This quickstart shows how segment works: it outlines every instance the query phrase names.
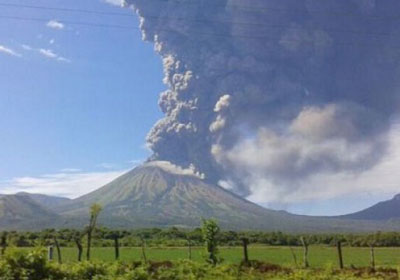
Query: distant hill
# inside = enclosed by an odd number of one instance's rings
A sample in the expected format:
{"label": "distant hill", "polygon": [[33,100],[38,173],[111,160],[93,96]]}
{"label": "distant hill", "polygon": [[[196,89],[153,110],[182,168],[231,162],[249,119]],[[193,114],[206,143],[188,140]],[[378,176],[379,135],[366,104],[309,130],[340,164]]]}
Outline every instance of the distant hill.
{"label": "distant hill", "polygon": [[380,202],[364,210],[350,214],[337,217],[337,218],[346,219],[366,220],[383,221],[387,220],[400,219],[400,193],[391,199],[386,201]]}
{"label": "distant hill", "polygon": [[60,221],[59,216],[38,203],[28,196],[26,195],[0,195],[0,228],[9,229],[38,229],[51,226]]}
{"label": "distant hill", "polygon": [[44,207],[45,207],[50,210],[54,211],[54,209],[65,203],[66,203],[71,200],[70,199],[62,197],[51,196],[39,194],[33,194],[24,192],[20,192],[15,195],[21,196],[25,196],[29,197],[36,202]]}

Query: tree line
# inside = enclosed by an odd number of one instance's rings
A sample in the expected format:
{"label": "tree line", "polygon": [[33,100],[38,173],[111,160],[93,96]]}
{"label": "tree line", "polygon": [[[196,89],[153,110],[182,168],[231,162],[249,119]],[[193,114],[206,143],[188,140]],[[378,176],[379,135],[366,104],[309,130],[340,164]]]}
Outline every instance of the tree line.
{"label": "tree line", "polygon": [[[61,246],[70,245],[72,241],[77,246],[77,258],[78,262],[82,261],[82,255],[84,244],[87,248],[86,255],[86,260],[90,260],[90,252],[93,241],[98,242],[106,240],[112,240],[115,251],[115,260],[119,260],[119,249],[121,241],[128,236],[132,237],[132,235],[139,239],[142,252],[142,261],[147,264],[146,249],[146,243],[150,240],[161,236],[170,240],[184,240],[188,250],[188,260],[192,259],[191,249],[195,245],[200,245],[205,247],[205,258],[208,263],[215,266],[223,261],[219,256],[219,246],[234,241],[238,243],[229,243],[235,246],[240,245],[243,247],[243,254],[242,265],[253,266],[254,261],[249,260],[248,245],[259,241],[260,235],[265,238],[266,233],[269,241],[274,240],[271,245],[286,245],[290,248],[295,266],[309,268],[309,246],[318,242],[329,240],[329,245],[334,245],[337,249],[339,268],[343,270],[344,266],[342,251],[342,245],[349,241],[346,238],[362,237],[365,238],[366,245],[370,246],[371,265],[371,269],[375,270],[375,254],[374,249],[383,236],[391,236],[391,234],[385,233],[378,233],[367,235],[286,235],[280,232],[274,233],[221,231],[216,220],[212,219],[203,219],[201,228],[189,231],[176,228],[127,231],[109,230],[105,228],[96,228],[97,219],[101,209],[100,205],[94,204],[90,209],[90,217],[88,226],[82,231],[68,229],[57,231],[53,229],[37,232],[28,232],[24,233],[12,232],[3,232],[0,239],[1,250],[1,254],[4,258],[9,240],[16,236],[19,237],[25,236],[30,240],[39,241],[36,246],[41,247],[48,246],[48,259],[53,260],[53,246],[55,246],[57,251],[58,263],[62,264],[62,259]],[[303,255],[302,260],[298,260],[298,258],[292,247],[301,245],[303,249]],[[84,242],[83,236],[87,237]],[[320,238],[323,236],[328,238]],[[27,244],[19,244],[25,246]]]}
{"label": "tree line", "polygon": [[[136,229],[128,230],[118,230],[101,227],[92,227],[82,230],[74,229],[48,229],[40,231],[31,232],[13,231],[5,231],[0,234],[0,244],[7,244],[11,246],[22,247],[26,247],[47,246],[53,244],[55,235],[61,247],[76,247],[85,246],[89,242],[85,237],[89,228],[92,228],[90,238],[93,246],[100,247],[112,247],[117,242],[124,247],[140,247],[144,239],[147,245],[157,247],[161,246],[166,247],[186,247],[189,240],[192,246],[203,246],[203,236],[201,228],[185,229],[175,227],[165,228]],[[367,234],[291,234],[280,232],[250,231],[227,231],[221,230],[217,236],[220,246],[241,246],[243,237],[247,238],[250,244],[256,244],[272,246],[302,246],[301,237],[306,237],[310,245],[321,245],[334,246],[339,238],[344,246],[359,247],[369,247],[372,242],[377,247],[400,247],[400,232],[379,232]]]}

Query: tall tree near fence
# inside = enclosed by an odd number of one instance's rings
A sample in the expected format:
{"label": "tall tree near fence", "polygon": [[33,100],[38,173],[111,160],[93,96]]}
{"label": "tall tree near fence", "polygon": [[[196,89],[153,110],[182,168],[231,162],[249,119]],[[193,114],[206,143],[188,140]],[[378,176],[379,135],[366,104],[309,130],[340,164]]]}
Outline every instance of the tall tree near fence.
{"label": "tall tree near fence", "polygon": [[96,203],[90,207],[90,217],[89,224],[87,228],[87,252],[86,256],[87,260],[90,260],[90,254],[92,241],[93,233],[96,227],[98,217],[102,209],[101,205],[100,205]]}
{"label": "tall tree near fence", "polygon": [[192,260],[192,234],[188,233],[186,235],[185,233],[186,242],[187,240],[188,250],[188,256],[189,260]]}
{"label": "tall tree near fence", "polygon": [[243,247],[243,256],[244,254],[243,260],[244,264],[248,265],[249,264],[248,247],[249,242],[249,238],[248,238],[244,236],[245,237],[241,237],[241,239]]}
{"label": "tall tree near fence", "polygon": [[146,244],[145,239],[143,235],[140,236],[141,244],[142,254],[142,258],[145,264],[146,263],[147,265],[147,259],[146,252],[145,248],[146,250]]}
{"label": "tall tree near fence", "polygon": [[115,259],[116,260],[118,260],[120,256],[120,243],[119,239],[123,237],[123,233],[121,231],[115,230],[111,230],[106,233],[106,238],[109,239],[113,240],[114,245]]}
{"label": "tall tree near fence", "polygon": [[41,238],[43,243],[45,244],[47,243],[51,243],[52,245],[50,246],[49,247],[49,259],[50,261],[53,257],[53,244],[54,245],[57,251],[57,253],[58,263],[61,264],[62,263],[62,259],[61,250],[58,238],[63,236],[62,235],[62,234],[53,229],[49,229],[42,232],[41,231],[40,238]]}
{"label": "tall tree near fence", "polygon": [[303,262],[304,268],[308,268],[309,266],[308,256],[309,250],[309,244],[307,238],[306,239],[303,235],[302,237],[301,235],[300,240],[303,246]]}
{"label": "tall tree near fence", "polygon": [[75,243],[76,246],[78,250],[78,254],[77,259],[79,263],[82,259],[83,249],[82,240],[85,234],[86,233],[78,230],[72,230],[70,233],[69,240]]}
{"label": "tall tree near fence", "polygon": [[297,268],[298,268],[297,256],[292,246],[289,245],[289,248],[291,252],[294,263]]}
{"label": "tall tree near fence", "polygon": [[56,232],[54,232],[53,237],[52,235],[53,241],[57,251],[58,263],[61,264],[62,264],[62,257],[61,252],[60,245],[58,241],[58,233]]}
{"label": "tall tree near fence", "polygon": [[207,255],[207,261],[213,265],[215,266],[220,260],[218,257],[218,243],[217,236],[220,232],[220,229],[217,223],[214,219],[203,219],[202,229],[203,239],[205,243]]}
{"label": "tall tree near fence", "polygon": [[5,252],[7,248],[8,244],[7,242],[8,234],[7,232],[3,232],[1,235],[0,240],[1,252],[1,256],[4,256],[5,254]]}

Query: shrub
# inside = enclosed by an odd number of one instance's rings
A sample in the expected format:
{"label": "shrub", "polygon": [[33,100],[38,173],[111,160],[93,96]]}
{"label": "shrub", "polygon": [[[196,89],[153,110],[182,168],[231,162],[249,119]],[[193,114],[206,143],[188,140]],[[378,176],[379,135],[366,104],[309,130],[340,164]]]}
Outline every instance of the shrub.
{"label": "shrub", "polygon": [[27,279],[31,280],[54,279],[63,279],[65,275],[61,272],[60,267],[53,266],[48,264],[45,249],[39,248],[27,253],[21,251],[13,250],[9,250],[0,264],[0,279],[5,280],[23,280]]}

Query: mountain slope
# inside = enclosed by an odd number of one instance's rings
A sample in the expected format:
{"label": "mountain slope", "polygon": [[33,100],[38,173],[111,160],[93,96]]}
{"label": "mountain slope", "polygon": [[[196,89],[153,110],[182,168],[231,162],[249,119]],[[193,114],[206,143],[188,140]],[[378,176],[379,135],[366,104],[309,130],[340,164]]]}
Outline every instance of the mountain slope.
{"label": "mountain slope", "polygon": [[31,229],[37,229],[54,225],[58,219],[58,215],[42,206],[36,202],[28,196],[24,195],[2,195],[0,198],[0,227],[7,229],[18,229],[22,228]]}
{"label": "mountain slope", "polygon": [[386,220],[395,219],[400,219],[400,193],[391,199],[386,201],[380,202],[364,210],[350,214],[341,216],[337,218],[345,219],[368,220],[382,221]]}
{"label": "mountain slope", "polygon": [[61,208],[62,214],[70,216],[79,216],[86,215],[89,206],[93,203],[99,203],[104,207],[103,216],[110,218],[115,222],[127,223],[142,226],[159,226],[170,225],[197,226],[200,222],[202,217],[206,218],[214,217],[226,224],[246,225],[250,226],[258,220],[258,216],[263,216],[268,211],[272,218],[277,218],[279,212],[267,210],[230,193],[220,187],[207,184],[195,176],[174,174],[156,166],[148,165],[136,168],[100,189],[75,200]]}
{"label": "mountain slope", "polygon": [[104,209],[100,217],[100,223],[107,226],[116,227],[146,227],[169,226],[185,226],[190,227],[199,226],[202,218],[216,218],[222,227],[232,229],[257,229],[307,232],[318,231],[322,232],[337,231],[400,230],[399,224],[389,224],[377,222],[351,221],[336,219],[330,219],[295,215],[282,211],[268,210],[250,202],[218,186],[208,184],[199,178],[193,175],[180,174],[153,164],[147,164],[136,168],[103,187],[91,193],[67,203],[58,209],[59,213],[63,215],[71,226],[86,223],[89,206],[94,203],[100,203]]}
{"label": "mountain slope", "polygon": [[20,192],[15,195],[22,196],[27,196],[40,205],[50,210],[60,206],[61,205],[70,201],[70,199],[62,197],[51,196],[39,194],[33,194],[24,192]]}

